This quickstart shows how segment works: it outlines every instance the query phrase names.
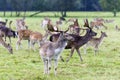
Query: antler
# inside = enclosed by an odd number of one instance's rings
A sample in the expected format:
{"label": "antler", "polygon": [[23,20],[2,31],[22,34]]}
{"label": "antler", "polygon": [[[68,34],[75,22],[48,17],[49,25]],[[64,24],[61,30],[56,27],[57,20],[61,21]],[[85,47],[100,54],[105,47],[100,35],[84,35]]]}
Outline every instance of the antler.
{"label": "antler", "polygon": [[84,27],[89,27],[87,28],[91,29],[88,22],[88,19],[85,19],[84,22],[84,24],[85,22]]}

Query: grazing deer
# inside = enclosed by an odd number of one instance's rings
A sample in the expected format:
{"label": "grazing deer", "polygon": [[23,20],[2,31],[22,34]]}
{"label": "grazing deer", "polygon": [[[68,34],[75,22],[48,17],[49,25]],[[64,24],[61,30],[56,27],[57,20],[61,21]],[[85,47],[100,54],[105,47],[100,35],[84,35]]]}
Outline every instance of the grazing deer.
{"label": "grazing deer", "polygon": [[99,47],[102,43],[104,37],[107,37],[107,34],[106,33],[101,31],[101,36],[98,38],[93,38],[89,41],[88,41],[84,47],[84,52],[86,55],[86,50],[88,46],[90,46],[94,47],[94,52],[96,56],[96,52],[98,51]]}
{"label": "grazing deer", "polygon": [[12,49],[11,45],[6,43],[1,36],[1,32],[2,33],[0,30],[0,44],[1,44],[12,54],[13,53],[13,49]]}
{"label": "grazing deer", "polygon": [[58,60],[60,55],[64,49],[67,44],[67,41],[70,40],[74,40],[74,38],[68,34],[64,32],[60,32],[60,35],[57,41],[55,42],[53,42],[47,41],[43,43],[45,44],[41,45],[40,50],[39,52],[42,59],[44,63],[44,72],[45,74],[49,74],[49,72],[51,68],[51,61],[53,58],[54,62],[54,72],[56,76],[57,70]]}
{"label": "grazing deer", "polygon": [[[81,56],[79,48],[81,47],[89,41],[92,37],[97,35],[96,31],[95,33],[89,26],[88,21],[86,18],[85,25],[84,26],[89,28],[87,29],[86,30],[86,34],[83,36],[81,36],[73,34],[68,34],[74,38],[74,41],[68,41],[67,46],[66,45],[65,49],[71,49],[71,50],[68,60],[67,58],[67,63],[69,61],[73,54],[75,49],[76,49],[77,52],[79,56],[81,61],[83,61],[82,57]],[[60,34],[55,34],[50,37],[50,41],[56,41],[58,39],[59,35]],[[63,61],[63,60],[62,59],[62,61]]]}
{"label": "grazing deer", "polygon": [[119,29],[118,25],[116,25],[115,28],[116,31],[120,31],[120,27]]}

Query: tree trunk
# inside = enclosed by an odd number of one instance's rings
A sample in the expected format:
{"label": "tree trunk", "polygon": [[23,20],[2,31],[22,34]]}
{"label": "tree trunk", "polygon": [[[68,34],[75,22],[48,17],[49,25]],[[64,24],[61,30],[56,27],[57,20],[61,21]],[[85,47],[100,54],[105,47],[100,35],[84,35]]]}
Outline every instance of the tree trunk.
{"label": "tree trunk", "polygon": [[6,11],[4,10],[3,16],[5,17],[6,15]]}
{"label": "tree trunk", "polygon": [[113,12],[114,16],[115,18],[116,16],[116,12]]}
{"label": "tree trunk", "polygon": [[10,15],[12,18],[12,9],[11,11],[11,15]]}
{"label": "tree trunk", "polygon": [[66,17],[67,16],[66,11],[61,11],[61,13],[62,17]]}

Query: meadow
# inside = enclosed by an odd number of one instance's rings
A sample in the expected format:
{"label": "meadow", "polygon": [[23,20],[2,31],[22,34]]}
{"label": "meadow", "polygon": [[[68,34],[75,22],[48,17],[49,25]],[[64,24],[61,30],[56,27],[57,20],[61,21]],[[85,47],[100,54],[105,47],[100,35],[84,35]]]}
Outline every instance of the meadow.
{"label": "meadow", "polygon": [[[120,31],[116,31],[115,29],[115,25],[120,25],[120,13],[117,14],[117,17],[111,17],[114,15],[110,12],[70,12],[68,13],[68,17],[66,17],[66,19],[73,18],[78,18],[80,26],[81,25],[85,24],[84,23],[83,19],[88,18],[89,22],[93,20],[94,18],[98,17],[106,19],[112,19],[116,20],[112,23],[105,23],[105,24],[108,28],[106,31],[104,28],[99,30],[94,30],[99,34],[95,37],[99,37],[100,36],[100,32],[103,31],[107,33],[108,37],[106,38],[104,38],[104,40],[101,46],[100,45],[99,53],[95,56],[94,57],[94,52],[92,48],[89,48],[87,51],[88,54],[84,54],[83,48],[82,47],[80,48],[82,57],[83,57],[83,62],[80,61],[76,51],[73,55],[73,56],[68,63],[60,61],[59,59],[58,65],[57,76],[54,76],[53,65],[52,68],[50,75],[45,75],[43,74],[44,66],[42,61],[39,55],[39,52],[38,45],[35,46],[37,50],[35,51],[28,49],[27,45],[28,45],[26,40],[22,41],[22,46],[23,48],[19,50],[16,50],[16,44],[17,38],[12,38],[12,45],[14,52],[13,54],[9,54],[7,50],[4,47],[0,46],[0,80],[119,80],[120,78],[120,41],[119,43],[120,37]],[[54,17],[54,14],[51,12],[47,12],[45,13],[39,13],[41,14],[34,16],[36,17],[26,17],[26,25],[28,25],[29,29],[33,30],[34,31],[38,31],[44,34],[45,32],[40,25],[42,19],[43,21],[44,16],[48,16],[54,21],[58,20],[58,17]],[[21,18],[23,17],[3,17],[1,18],[6,19],[13,20],[12,29],[16,30],[15,25],[15,19]],[[67,57],[69,56],[70,50],[64,50],[62,54],[63,58],[66,60]],[[62,29],[66,30],[69,24],[64,24],[62,27]],[[8,39],[7,42],[9,42]]]}

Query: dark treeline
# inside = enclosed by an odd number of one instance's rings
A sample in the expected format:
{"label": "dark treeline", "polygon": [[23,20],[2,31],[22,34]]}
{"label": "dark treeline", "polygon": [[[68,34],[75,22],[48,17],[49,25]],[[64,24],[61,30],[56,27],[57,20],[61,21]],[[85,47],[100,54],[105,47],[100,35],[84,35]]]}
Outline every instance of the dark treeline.
{"label": "dark treeline", "polygon": [[26,14],[26,11],[60,11],[62,16],[66,16],[66,12],[69,11],[111,11],[115,14],[113,15],[116,16],[116,12],[120,10],[119,6],[120,4],[120,0],[0,0],[0,11],[4,11],[4,15],[5,17],[5,12],[7,11],[11,11],[11,15],[12,15],[12,11],[16,11],[16,16],[19,16],[20,15],[20,11],[24,11]]}

